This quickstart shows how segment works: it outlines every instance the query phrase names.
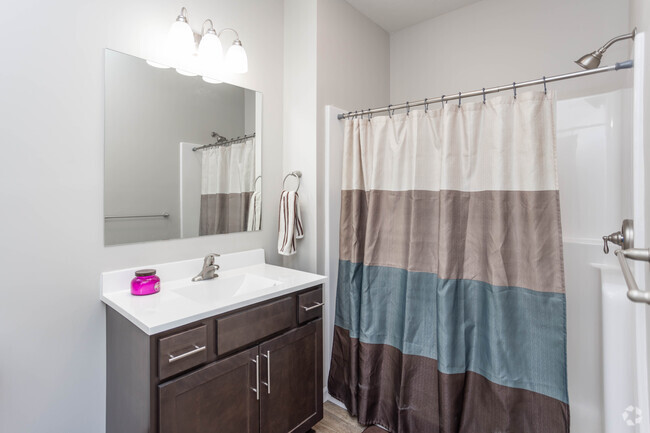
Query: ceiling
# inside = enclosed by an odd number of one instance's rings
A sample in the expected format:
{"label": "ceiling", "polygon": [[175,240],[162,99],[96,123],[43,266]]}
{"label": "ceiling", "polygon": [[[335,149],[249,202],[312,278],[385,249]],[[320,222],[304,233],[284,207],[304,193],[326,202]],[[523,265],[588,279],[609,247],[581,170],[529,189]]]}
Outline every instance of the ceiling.
{"label": "ceiling", "polygon": [[356,9],[387,31],[392,32],[396,31],[449,12],[471,4],[476,3],[481,0],[367,0],[345,0]]}

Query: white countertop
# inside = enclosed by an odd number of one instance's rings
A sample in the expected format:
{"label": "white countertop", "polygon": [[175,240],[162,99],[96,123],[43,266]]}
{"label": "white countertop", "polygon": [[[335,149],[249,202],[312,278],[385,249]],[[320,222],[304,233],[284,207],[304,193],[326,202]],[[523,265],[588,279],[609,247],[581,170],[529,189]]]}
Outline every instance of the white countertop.
{"label": "white countertop", "polygon": [[[101,301],[118,312],[147,334],[152,335],[199,320],[311,287],[326,282],[326,277],[282,267],[264,264],[264,250],[254,250],[241,253],[227,254],[217,258],[216,263],[220,265],[219,278],[201,282],[191,282],[191,278],[201,270],[203,258],[164,264],[146,266],[102,273],[101,280]],[[161,279],[161,289],[159,293],[145,296],[133,296],[130,292],[130,282],[136,269],[154,268]],[[258,281],[270,281],[275,285],[259,289],[247,289],[242,293],[233,290],[229,292],[220,285],[237,280],[247,278],[254,283]],[[204,302],[199,301],[204,293],[209,293]],[[183,294],[189,291],[197,294],[190,297]]]}

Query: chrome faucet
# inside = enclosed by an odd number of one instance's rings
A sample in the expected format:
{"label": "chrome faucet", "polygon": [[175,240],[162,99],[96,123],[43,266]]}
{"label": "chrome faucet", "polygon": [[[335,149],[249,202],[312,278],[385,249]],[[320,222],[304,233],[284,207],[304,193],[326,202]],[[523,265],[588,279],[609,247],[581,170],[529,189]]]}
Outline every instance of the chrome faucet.
{"label": "chrome faucet", "polygon": [[194,282],[213,279],[218,277],[218,274],[215,273],[219,269],[219,265],[215,264],[215,258],[220,256],[218,255],[220,254],[212,253],[205,257],[202,269],[200,273],[191,279]]}

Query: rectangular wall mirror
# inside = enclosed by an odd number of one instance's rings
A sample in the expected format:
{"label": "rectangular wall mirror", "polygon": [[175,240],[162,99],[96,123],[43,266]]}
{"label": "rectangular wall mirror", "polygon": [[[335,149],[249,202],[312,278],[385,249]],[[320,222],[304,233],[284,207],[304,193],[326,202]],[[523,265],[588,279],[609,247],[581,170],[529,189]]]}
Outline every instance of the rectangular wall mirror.
{"label": "rectangular wall mirror", "polygon": [[261,230],[261,121],[262,93],[225,83],[208,83],[199,76],[183,76],[174,69],[154,67],[142,59],[111,50],[105,51],[105,150],[104,223],[105,245],[111,245],[257,230]]}

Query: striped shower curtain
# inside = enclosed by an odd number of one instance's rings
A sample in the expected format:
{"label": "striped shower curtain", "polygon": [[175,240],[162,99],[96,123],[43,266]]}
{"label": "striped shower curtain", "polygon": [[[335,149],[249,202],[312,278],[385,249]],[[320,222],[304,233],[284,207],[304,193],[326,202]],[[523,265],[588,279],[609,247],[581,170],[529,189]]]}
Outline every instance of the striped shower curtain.
{"label": "striped shower curtain", "polygon": [[329,393],[341,401],[364,424],[379,424],[392,432],[543,433],[569,432],[569,419],[566,367],[566,314],[556,153],[554,95],[534,92],[495,98],[487,102],[457,104],[404,114],[346,121],[345,134],[338,287],[332,360],[328,384]]}
{"label": "striped shower curtain", "polygon": [[216,146],[203,150],[199,232],[200,236],[207,235],[247,231],[251,200],[254,191],[255,165],[255,139],[226,146]]}

